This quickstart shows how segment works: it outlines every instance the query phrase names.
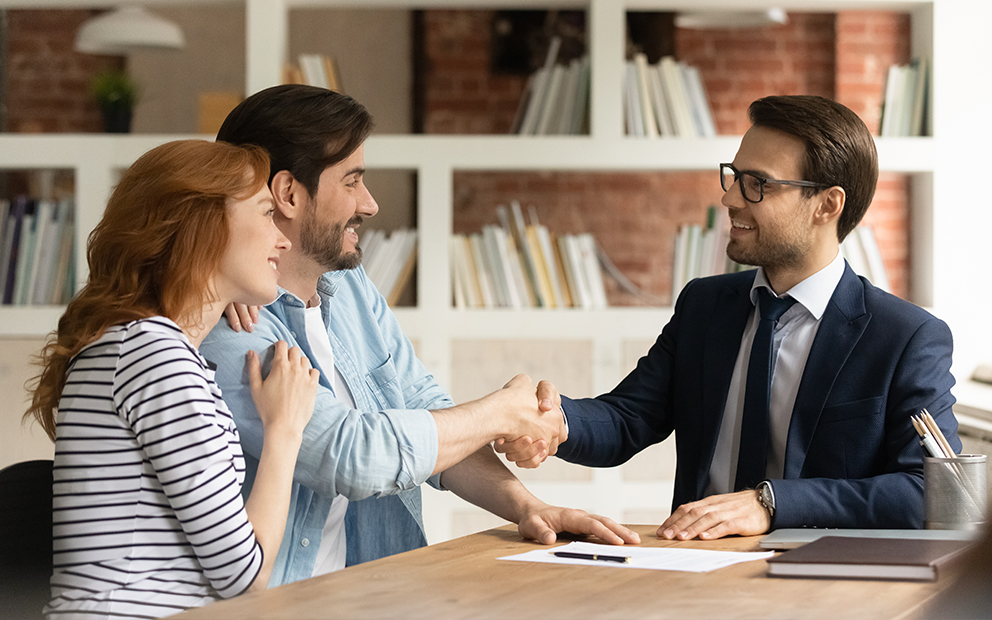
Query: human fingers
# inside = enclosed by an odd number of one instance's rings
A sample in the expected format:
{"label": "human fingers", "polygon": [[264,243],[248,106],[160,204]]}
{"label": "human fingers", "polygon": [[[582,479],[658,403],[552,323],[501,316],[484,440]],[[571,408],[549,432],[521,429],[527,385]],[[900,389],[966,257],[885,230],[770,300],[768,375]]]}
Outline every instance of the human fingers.
{"label": "human fingers", "polygon": [[515,388],[524,388],[526,387],[533,388],[533,381],[528,375],[520,373],[516,375],[507,382],[503,387],[504,389]]}
{"label": "human fingers", "polygon": [[235,304],[232,303],[227,305],[224,311],[224,316],[229,326],[234,331],[239,333],[242,329],[242,323]]}
{"label": "human fingers", "polygon": [[547,449],[542,446],[546,445],[543,441],[535,442],[534,446],[537,452],[526,458],[522,455],[516,455],[512,460],[508,454],[507,459],[513,462],[519,467],[533,469],[538,467],[547,459],[548,453]]}
{"label": "human fingers", "polygon": [[657,532],[658,536],[671,540],[684,532],[686,528],[696,521],[705,510],[701,501],[681,505],[662,523]]}
{"label": "human fingers", "polygon": [[258,306],[248,306],[244,304],[236,303],[233,304],[238,315],[241,323],[246,331],[250,333],[254,331],[254,326],[258,321]]}
{"label": "human fingers", "polygon": [[253,350],[249,350],[246,355],[246,359],[248,366],[250,391],[255,394],[262,386],[261,369],[260,361],[257,353]]}
{"label": "human fingers", "polygon": [[553,544],[557,539],[557,535],[556,530],[549,526],[547,522],[538,515],[528,515],[518,523],[518,531],[524,538],[538,541],[542,544],[547,545]]}
{"label": "human fingers", "polygon": [[578,510],[565,510],[563,516],[563,526],[566,531],[577,534],[587,534],[594,535],[606,542],[613,545],[632,544],[640,544],[639,535],[635,532],[607,517],[591,514]]}
{"label": "human fingers", "polygon": [[539,409],[543,412],[549,412],[560,406],[561,399],[557,389],[551,382],[542,379],[537,386],[537,397],[539,405]]}
{"label": "human fingers", "polygon": [[493,445],[495,452],[503,454],[515,454],[530,447],[533,441],[529,436],[522,436],[510,441],[504,437],[497,438]]}

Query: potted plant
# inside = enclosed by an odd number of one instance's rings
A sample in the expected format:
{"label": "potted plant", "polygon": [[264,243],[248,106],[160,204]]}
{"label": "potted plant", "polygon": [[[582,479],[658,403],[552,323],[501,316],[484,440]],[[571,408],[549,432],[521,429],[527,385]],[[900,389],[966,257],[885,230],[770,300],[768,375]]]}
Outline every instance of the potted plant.
{"label": "potted plant", "polygon": [[105,131],[111,133],[129,133],[133,109],[137,99],[137,87],[135,83],[125,71],[112,69],[101,72],[93,80],[91,84],[91,91],[99,106],[103,117]]}

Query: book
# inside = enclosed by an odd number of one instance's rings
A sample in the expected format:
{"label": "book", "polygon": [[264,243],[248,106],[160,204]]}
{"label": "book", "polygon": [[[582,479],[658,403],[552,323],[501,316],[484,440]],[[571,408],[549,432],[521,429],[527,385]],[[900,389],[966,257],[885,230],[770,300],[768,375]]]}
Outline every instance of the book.
{"label": "book", "polygon": [[871,282],[877,287],[887,292],[891,292],[891,288],[882,256],[872,229],[866,225],[860,225],[850,234],[858,234],[860,238],[868,269],[871,273]]}
{"label": "book", "polygon": [[881,538],[977,541],[981,535],[980,530],[940,530],[918,529],[848,529],[826,528],[784,528],[775,530],[762,538],[760,545],[762,549],[785,550],[797,548],[820,538],[828,536],[839,536],[861,538]]}
{"label": "book", "polygon": [[973,545],[974,541],[846,537],[840,536],[826,536],[767,560],[769,576],[804,577],[820,577],[846,579],[881,579],[927,581],[935,581],[950,570],[954,561]]}
{"label": "book", "polygon": [[647,137],[658,137],[659,131],[654,112],[654,107],[651,101],[651,92],[649,84],[649,69],[646,55],[643,53],[636,53],[633,58],[637,87],[644,130]]}
{"label": "book", "polygon": [[631,61],[625,62],[625,92],[624,99],[626,104],[628,135],[642,137],[646,135],[644,124],[644,119],[637,82],[637,72],[635,64]]}
{"label": "book", "polygon": [[299,64],[306,83],[312,86],[328,89],[328,85],[321,55],[309,53],[301,53],[298,57]]}
{"label": "book", "polygon": [[660,136],[674,136],[674,131],[672,125],[671,116],[668,105],[668,100],[664,92],[660,73],[657,66],[653,67],[649,67],[648,76],[649,83],[651,90],[651,99],[654,110],[658,131]]}
{"label": "book", "polygon": [[693,137],[698,135],[692,113],[689,107],[688,100],[680,66],[672,56],[664,56],[659,62],[659,67],[665,92],[668,96],[669,108],[671,112],[675,135],[679,137]]}
{"label": "book", "polygon": [[540,119],[546,103],[549,84],[561,44],[561,38],[556,36],[551,39],[543,66],[536,71],[533,77],[526,109],[521,122],[519,134],[532,135],[538,133]]}
{"label": "book", "polygon": [[587,112],[589,100],[590,86],[590,59],[587,54],[580,59],[579,69],[575,91],[576,100],[572,112],[571,125],[570,129],[567,133],[577,135],[582,133],[586,122]]}
{"label": "book", "polygon": [[473,306],[467,301],[468,293],[468,289],[466,271],[465,267],[466,263],[463,246],[460,235],[454,234],[449,238],[449,269],[452,276],[452,293],[455,309],[462,309]]}
{"label": "book", "polygon": [[25,196],[17,196],[11,206],[4,232],[3,244],[0,248],[0,276],[2,303],[7,304],[13,304],[16,281],[20,238],[29,201]]}

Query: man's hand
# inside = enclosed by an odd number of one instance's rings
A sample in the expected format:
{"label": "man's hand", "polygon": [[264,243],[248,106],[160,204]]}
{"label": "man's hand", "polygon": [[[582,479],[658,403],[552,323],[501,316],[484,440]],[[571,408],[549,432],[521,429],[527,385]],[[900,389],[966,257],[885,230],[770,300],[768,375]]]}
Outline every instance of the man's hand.
{"label": "man's hand", "polygon": [[770,528],[771,520],[767,510],[760,504],[757,490],[746,490],[741,492],[710,496],[698,501],[682,505],[660,526],[657,532],[658,536],[668,539],[688,540],[697,537],[704,540],[711,540],[730,535],[756,535],[766,533]]}
{"label": "man's hand", "polygon": [[258,323],[258,312],[259,306],[250,306],[238,303],[231,303],[225,308],[224,315],[231,329],[236,332],[240,332],[243,327],[247,333],[253,332],[254,325]]}
{"label": "man's hand", "polygon": [[553,386],[544,382],[543,392],[535,388],[530,378],[526,375],[520,374],[511,379],[502,389],[487,396],[484,400],[494,399],[490,403],[509,415],[513,430],[501,434],[496,440],[498,443],[513,442],[526,438],[530,443],[527,449],[531,454],[527,458],[535,459],[534,468],[547,457],[551,445],[556,450],[560,441],[559,436],[563,427],[560,411],[547,410],[548,402],[554,402],[552,396],[557,397],[557,393]]}
{"label": "man's hand", "polygon": [[516,463],[518,467],[527,468],[537,468],[547,457],[556,454],[559,445],[567,439],[567,428],[565,424],[564,413],[561,407],[561,398],[556,387],[550,382],[541,380],[537,387],[537,398],[540,411],[550,414],[556,414],[560,416],[560,424],[557,438],[549,444],[543,441],[534,441],[530,436],[523,436],[511,441],[507,441],[503,438],[497,439],[493,446],[496,452],[504,454],[507,460]]}
{"label": "man's hand", "polygon": [[551,506],[542,502],[525,512],[518,524],[518,531],[525,538],[535,540],[545,545],[553,544],[557,539],[557,534],[561,532],[569,532],[573,534],[587,534],[594,535],[607,543],[616,545],[640,543],[639,535],[609,518],[591,514],[581,510]]}

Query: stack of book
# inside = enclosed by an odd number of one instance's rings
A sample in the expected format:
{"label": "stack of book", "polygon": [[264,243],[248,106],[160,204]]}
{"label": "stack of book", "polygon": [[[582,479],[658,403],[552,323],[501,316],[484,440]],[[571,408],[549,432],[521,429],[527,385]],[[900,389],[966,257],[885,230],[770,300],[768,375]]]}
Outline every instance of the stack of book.
{"label": "stack of book", "polygon": [[711,206],[707,209],[707,221],[705,226],[697,224],[684,224],[680,226],[676,237],[673,267],[673,301],[677,298],[683,287],[690,281],[696,278],[735,272],[743,267],[726,257],[726,249],[729,238],[730,223],[727,209]]}
{"label": "stack of book", "polygon": [[891,292],[891,287],[880,251],[872,229],[866,225],[860,225],[846,237],[841,246],[841,252],[855,273],[865,277],[875,286],[887,292]]}
{"label": "stack of book", "polygon": [[602,309],[608,306],[596,241],[591,234],[555,235],[537,221],[535,213],[531,210],[531,224],[525,223],[519,203],[512,201],[509,214],[505,206],[496,208],[500,225],[484,226],[482,232],[468,235],[454,234],[450,240],[450,251],[453,300],[456,308],[563,308]]}
{"label": "stack of book", "polygon": [[914,59],[909,65],[894,65],[889,68],[887,75],[880,132],[882,137],[922,136],[927,134],[927,116],[929,80],[926,58]]}
{"label": "stack of book", "polygon": [[305,84],[328,89],[338,92],[343,92],[336,63],[333,58],[321,54],[303,53],[298,56],[298,65],[288,64],[284,67],[283,84]]}
{"label": "stack of book", "polygon": [[411,279],[417,256],[417,231],[409,229],[399,229],[389,234],[380,230],[368,230],[362,237],[360,243],[363,253],[363,265],[369,278],[391,306],[395,304]]}
{"label": "stack of book", "polygon": [[671,56],[663,57],[656,65],[649,65],[644,53],[637,53],[626,65],[624,92],[626,127],[628,135],[646,137],[713,137],[716,132],[709,103],[697,68],[678,62]]}
{"label": "stack of book", "polygon": [[567,66],[555,64],[561,42],[556,36],[551,42],[544,65],[530,76],[516,114],[511,133],[526,135],[565,135],[582,133],[587,123],[590,69],[588,56],[573,60]]}
{"label": "stack of book", "polygon": [[3,304],[22,305],[66,304],[73,295],[74,275],[74,248],[73,201],[69,199],[56,200],[36,200],[21,196],[12,201],[0,200],[0,292]]}

